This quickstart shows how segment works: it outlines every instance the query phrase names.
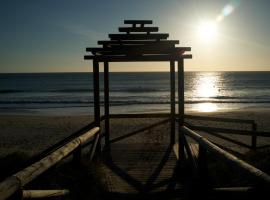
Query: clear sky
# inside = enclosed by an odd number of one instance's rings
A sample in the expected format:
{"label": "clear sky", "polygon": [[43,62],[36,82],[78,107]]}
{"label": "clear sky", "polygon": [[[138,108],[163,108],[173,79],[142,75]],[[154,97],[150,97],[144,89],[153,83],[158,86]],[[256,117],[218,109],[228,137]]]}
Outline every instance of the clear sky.
{"label": "clear sky", "polygon": [[[119,26],[123,26],[123,19],[150,19],[154,21],[154,26],[160,27],[160,32],[170,33],[169,39],[180,40],[180,46],[192,46],[193,59],[186,61],[185,70],[212,71],[270,71],[270,0],[264,0],[186,0],[76,0],[8,0],[1,1],[0,14],[1,29],[0,36],[0,72],[76,72],[91,71],[91,62],[82,59],[85,52],[85,47],[93,47],[98,46],[96,41],[108,39],[108,33],[117,33]],[[163,71],[168,70],[168,65],[163,63],[129,63],[125,64],[115,63],[112,68],[113,71]],[[212,22],[214,27],[210,25]]]}

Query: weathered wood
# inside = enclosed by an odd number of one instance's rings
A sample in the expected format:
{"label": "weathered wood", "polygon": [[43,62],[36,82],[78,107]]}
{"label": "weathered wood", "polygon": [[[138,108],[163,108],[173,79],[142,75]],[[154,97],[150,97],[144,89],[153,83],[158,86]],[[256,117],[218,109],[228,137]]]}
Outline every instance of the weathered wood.
{"label": "weathered wood", "polygon": [[167,39],[169,36],[169,34],[165,33],[158,33],[160,34],[156,33],[158,34],[109,34],[109,38],[113,40],[154,40]]}
{"label": "weathered wood", "polygon": [[15,176],[10,176],[12,177],[9,177],[2,182],[0,184],[0,200],[4,200],[12,196],[15,192],[19,190],[21,186],[20,180]]}
{"label": "weathered wood", "polygon": [[21,187],[32,181],[32,180],[36,178],[43,173],[56,164],[61,160],[66,157],[77,148],[81,145],[83,145],[89,141],[95,134],[99,132],[99,128],[95,127],[89,131],[73,140],[47,156],[24,169],[18,172],[9,178],[0,183],[0,199],[6,199],[9,197]]}
{"label": "weathered wood", "polygon": [[200,135],[188,128],[182,125],[181,129],[185,134],[192,138],[208,151],[213,154],[217,157],[230,164],[230,166],[234,167],[239,170],[246,173],[248,175],[252,178],[259,182],[266,184],[267,187],[270,187],[270,176],[264,172],[260,170],[240,159],[226,151],[220,148],[219,147]]}
{"label": "weathered wood", "polygon": [[124,24],[153,24],[153,21],[151,20],[124,20]]}
{"label": "weathered wood", "polygon": [[119,32],[158,32],[158,27],[119,27]]}
{"label": "weathered wood", "polygon": [[98,41],[98,44],[101,45],[107,46],[114,45],[141,45],[158,44],[170,45],[174,45],[179,44],[179,40],[162,40],[158,41],[154,40],[126,40],[122,41],[116,40],[101,40],[103,41]]}
{"label": "weathered wood", "polygon": [[22,194],[22,198],[25,199],[30,199],[41,198],[58,197],[69,195],[69,190],[65,189],[61,190],[23,190]]}
{"label": "weathered wood", "polygon": [[177,61],[180,59],[191,59],[192,57],[192,55],[186,54],[176,56],[174,55],[165,55],[159,54],[161,55],[151,55],[133,56],[101,56],[85,55],[84,58],[86,60],[91,60],[95,59],[96,61],[103,62],[130,62],[143,61],[147,62],[148,61],[152,62],[159,61],[167,61],[165,62],[172,61]]}
{"label": "weathered wood", "polygon": [[171,133],[170,140],[171,144],[174,144],[175,142],[175,63],[176,62],[172,61],[170,63],[170,102],[171,124]]}
{"label": "weathered wood", "polygon": [[109,107],[109,64],[108,62],[104,62],[104,105],[105,123],[105,144],[108,152],[109,150],[110,152],[110,130]]}

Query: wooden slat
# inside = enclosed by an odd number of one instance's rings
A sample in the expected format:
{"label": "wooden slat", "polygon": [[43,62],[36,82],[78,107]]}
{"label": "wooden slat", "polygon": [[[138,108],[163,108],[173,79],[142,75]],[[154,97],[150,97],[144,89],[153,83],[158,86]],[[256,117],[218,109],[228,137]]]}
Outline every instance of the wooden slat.
{"label": "wooden slat", "polygon": [[135,56],[101,56],[85,55],[84,58],[86,60],[91,60],[95,59],[100,62],[106,62],[104,61],[113,62],[128,62],[143,61],[147,61],[151,62],[158,61],[169,61],[173,60],[177,61],[180,59],[191,59],[192,57],[193,56],[189,54],[186,54],[177,56],[171,55],[153,55]]}
{"label": "wooden slat", "polygon": [[230,164],[230,166],[234,167],[241,171],[245,173],[259,182],[266,184],[267,187],[270,187],[270,176],[264,172],[258,169],[242,160],[228,152],[220,148],[219,147],[200,135],[188,128],[182,125],[181,129],[184,133],[199,143],[199,145],[206,149],[206,150],[210,152],[215,156]]}
{"label": "wooden slat", "polygon": [[165,44],[172,45],[179,44],[179,40],[165,40],[157,41],[153,41],[141,40],[143,41],[137,40],[127,40],[123,41],[115,40],[101,40],[103,41],[98,41],[98,44],[101,45],[138,45],[147,44],[145,45],[150,44],[157,44],[155,43],[161,44]]}
{"label": "wooden slat", "polygon": [[161,33],[159,34],[109,34],[109,38],[113,40],[154,40],[167,39],[169,36],[169,34],[165,33]]}
{"label": "wooden slat", "polygon": [[127,33],[132,32],[158,32],[159,28],[158,30],[158,27],[119,27],[119,32],[129,32]]}
{"label": "wooden slat", "polygon": [[153,21],[151,20],[124,20],[124,24],[153,24]]}

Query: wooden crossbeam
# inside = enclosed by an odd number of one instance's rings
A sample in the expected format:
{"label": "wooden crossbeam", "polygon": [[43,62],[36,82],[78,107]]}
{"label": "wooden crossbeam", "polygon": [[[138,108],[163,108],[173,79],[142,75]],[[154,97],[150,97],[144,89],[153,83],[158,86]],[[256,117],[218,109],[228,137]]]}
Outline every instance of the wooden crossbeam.
{"label": "wooden crossbeam", "polygon": [[153,21],[151,20],[124,20],[124,24],[153,24]]}
{"label": "wooden crossbeam", "polygon": [[177,55],[165,55],[161,54],[159,55],[149,55],[131,56],[124,56],[126,55],[121,56],[117,55],[115,56],[109,55],[111,56],[102,56],[104,55],[99,56],[89,55],[85,55],[84,58],[86,60],[92,60],[94,59],[99,62],[106,62],[104,61],[111,62],[123,62],[148,61],[152,62],[159,61],[178,61],[182,59],[191,59],[192,57],[193,56],[189,54]]}
{"label": "wooden crossbeam", "polygon": [[97,55],[130,55],[135,54],[133,55],[144,54],[182,54],[186,51],[190,51],[192,49],[189,47],[178,47],[163,45],[140,45],[136,46],[119,46],[111,48],[87,48],[86,51],[88,52],[92,52],[92,54]]}
{"label": "wooden crossbeam", "polygon": [[159,34],[109,34],[109,38],[113,40],[154,40],[167,39],[169,36],[169,34],[163,33]]}
{"label": "wooden crossbeam", "polygon": [[119,27],[119,32],[128,32],[126,33],[133,32],[149,32],[147,33],[154,32],[158,32],[159,28],[158,30],[158,27]]}
{"label": "wooden crossbeam", "polygon": [[98,41],[98,44],[101,45],[139,45],[146,44],[144,45],[151,44],[168,44],[172,45],[179,44],[179,40],[162,40],[158,41],[146,40],[141,40],[143,41],[137,40],[127,40],[123,41],[115,40],[104,40],[106,41],[102,40],[104,41]]}

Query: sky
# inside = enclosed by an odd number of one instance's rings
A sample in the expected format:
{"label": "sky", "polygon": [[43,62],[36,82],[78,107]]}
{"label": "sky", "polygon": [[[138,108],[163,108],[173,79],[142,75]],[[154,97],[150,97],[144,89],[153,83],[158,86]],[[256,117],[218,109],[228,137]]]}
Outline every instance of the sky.
{"label": "sky", "polygon": [[[193,59],[185,61],[185,71],[270,71],[270,25],[269,21],[270,17],[269,10],[270,4],[269,0],[183,0],[60,0],[2,0],[0,8],[0,20],[1,24],[0,41],[0,73],[43,72],[85,72],[92,71],[92,63],[83,59],[86,47],[98,47],[97,40],[108,40],[108,33],[118,33],[118,26],[124,26],[124,19],[153,19],[154,26],[158,26],[160,32],[169,33],[169,39],[180,40],[179,46],[191,46]],[[161,63],[115,63],[111,65],[111,71],[169,71],[168,63]],[[215,23],[214,34],[209,38],[209,33],[202,33],[201,26],[206,22]]]}

